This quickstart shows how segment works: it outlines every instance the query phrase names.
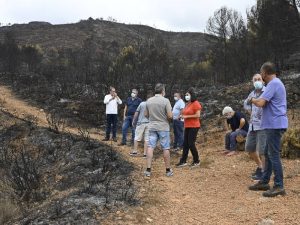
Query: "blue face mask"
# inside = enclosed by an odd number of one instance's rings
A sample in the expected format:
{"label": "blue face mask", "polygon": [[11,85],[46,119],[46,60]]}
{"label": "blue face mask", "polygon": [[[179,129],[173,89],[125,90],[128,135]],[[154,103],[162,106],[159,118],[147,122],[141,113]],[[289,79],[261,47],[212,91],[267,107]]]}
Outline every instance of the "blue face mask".
{"label": "blue face mask", "polygon": [[263,88],[263,84],[262,81],[255,81],[254,84],[255,89],[258,90],[259,90]]}

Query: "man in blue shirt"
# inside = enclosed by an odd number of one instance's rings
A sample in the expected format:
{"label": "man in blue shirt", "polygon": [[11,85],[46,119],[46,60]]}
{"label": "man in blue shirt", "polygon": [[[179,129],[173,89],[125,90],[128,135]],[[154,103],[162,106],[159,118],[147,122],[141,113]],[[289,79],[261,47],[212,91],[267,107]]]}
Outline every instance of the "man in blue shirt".
{"label": "man in blue shirt", "polygon": [[173,124],[174,138],[173,147],[175,151],[176,151],[180,150],[183,146],[183,141],[184,139],[183,134],[184,128],[184,123],[183,118],[182,120],[180,116],[182,113],[183,108],[184,110],[185,104],[183,100],[182,101],[181,94],[178,92],[177,91],[174,95],[175,104],[172,110],[173,116]]}
{"label": "man in blue shirt", "polygon": [[[252,98],[250,102],[259,107],[263,107],[261,127],[265,130],[266,137],[265,170],[261,180],[256,184],[249,186],[249,190],[266,190],[263,194],[264,197],[274,197],[278,195],[285,195],[283,180],[283,172],[280,154],[281,138],[284,132],[288,127],[287,109],[286,92],[284,85],[276,76],[276,69],[274,64],[270,62],[265,62],[261,68],[261,74],[263,79],[267,84],[265,91],[258,99]],[[270,189],[269,182],[273,171],[274,173],[274,185],[272,189]]]}
{"label": "man in blue shirt", "polygon": [[131,143],[132,145],[134,141],[135,131],[134,127],[132,125],[134,115],[138,107],[142,101],[141,99],[137,97],[138,93],[137,89],[132,89],[131,97],[128,97],[125,103],[124,114],[122,130],[122,141],[120,145],[126,145],[127,139],[127,132],[129,127],[131,127],[132,135]]}

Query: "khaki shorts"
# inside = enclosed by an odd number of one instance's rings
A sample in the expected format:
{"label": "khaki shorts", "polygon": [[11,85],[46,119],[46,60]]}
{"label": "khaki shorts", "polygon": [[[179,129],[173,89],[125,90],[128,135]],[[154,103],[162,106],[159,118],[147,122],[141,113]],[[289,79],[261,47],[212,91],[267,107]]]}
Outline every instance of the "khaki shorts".
{"label": "khaki shorts", "polygon": [[135,139],[133,140],[138,141],[142,141],[144,136],[144,141],[148,141],[149,139],[149,132],[148,123],[144,123],[139,125],[138,125],[135,130]]}

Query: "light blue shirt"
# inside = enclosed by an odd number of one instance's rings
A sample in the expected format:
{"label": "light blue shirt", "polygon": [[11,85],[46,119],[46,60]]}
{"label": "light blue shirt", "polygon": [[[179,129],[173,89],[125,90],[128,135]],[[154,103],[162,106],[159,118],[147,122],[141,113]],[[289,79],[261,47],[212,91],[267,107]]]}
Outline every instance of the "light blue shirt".
{"label": "light blue shirt", "polygon": [[180,99],[176,101],[172,111],[173,115],[173,119],[179,119],[180,114],[182,109],[185,108],[185,104],[183,100],[181,99]]}
{"label": "light blue shirt", "polygon": [[139,112],[138,120],[137,121],[137,125],[139,125],[145,123],[149,123],[149,119],[146,117],[145,116],[146,102],[144,101],[142,102],[141,102],[136,111],[137,112]]}
{"label": "light blue shirt", "polygon": [[267,85],[264,92],[261,96],[260,98],[264,98],[267,102],[265,106],[263,107],[261,128],[265,129],[284,129],[288,128],[287,108],[286,91],[284,84],[282,83],[280,79],[276,78],[273,78]]}
{"label": "light blue shirt", "polygon": [[249,131],[253,131],[262,130],[261,126],[262,114],[263,109],[260,107],[255,106],[254,104],[250,104],[248,103],[251,98],[259,98],[264,91],[266,87],[262,87],[264,88],[258,93],[254,90],[250,93],[248,97],[244,102],[244,109],[250,111],[251,111],[251,115],[249,125]]}

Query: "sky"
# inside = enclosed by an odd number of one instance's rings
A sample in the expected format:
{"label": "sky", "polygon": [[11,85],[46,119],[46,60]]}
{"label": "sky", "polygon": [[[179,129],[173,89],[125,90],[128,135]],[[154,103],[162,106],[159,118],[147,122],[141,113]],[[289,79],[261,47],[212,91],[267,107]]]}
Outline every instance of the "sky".
{"label": "sky", "polygon": [[208,18],[213,15],[214,11],[224,6],[234,9],[240,12],[246,20],[246,10],[255,4],[257,0],[0,0],[0,22],[2,25],[18,23],[27,23],[31,21],[42,21],[49,22],[53,24],[76,23],[82,19],[86,19],[90,17],[107,19],[109,16],[115,19],[119,22],[130,24],[142,24],[168,31],[177,31],[204,32]]}

